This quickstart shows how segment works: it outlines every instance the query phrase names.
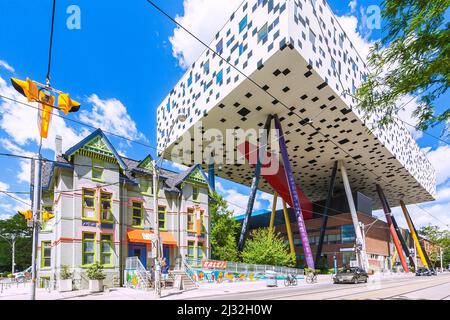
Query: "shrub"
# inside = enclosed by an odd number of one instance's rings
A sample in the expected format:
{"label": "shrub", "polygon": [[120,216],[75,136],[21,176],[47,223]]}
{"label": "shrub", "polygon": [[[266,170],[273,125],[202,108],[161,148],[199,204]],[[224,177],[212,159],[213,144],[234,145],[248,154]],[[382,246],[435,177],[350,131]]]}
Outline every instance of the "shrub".
{"label": "shrub", "polygon": [[14,278],[14,275],[10,273],[8,273],[7,276],[7,278]]}
{"label": "shrub", "polygon": [[89,267],[87,271],[87,275],[90,280],[103,280],[107,277],[106,276],[103,271],[103,266],[98,262],[96,262]]}
{"label": "shrub", "polygon": [[73,274],[70,271],[68,266],[66,265],[62,265],[61,268],[60,275],[60,279],[63,280],[71,279]]}

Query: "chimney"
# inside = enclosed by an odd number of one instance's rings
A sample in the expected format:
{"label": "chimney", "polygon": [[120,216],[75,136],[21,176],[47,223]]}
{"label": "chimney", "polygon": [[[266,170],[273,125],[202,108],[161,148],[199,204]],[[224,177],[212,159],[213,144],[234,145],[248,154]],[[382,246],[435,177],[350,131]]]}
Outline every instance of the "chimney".
{"label": "chimney", "polygon": [[62,156],[62,137],[60,135],[56,135],[55,140],[55,160],[57,160],[58,156]]}

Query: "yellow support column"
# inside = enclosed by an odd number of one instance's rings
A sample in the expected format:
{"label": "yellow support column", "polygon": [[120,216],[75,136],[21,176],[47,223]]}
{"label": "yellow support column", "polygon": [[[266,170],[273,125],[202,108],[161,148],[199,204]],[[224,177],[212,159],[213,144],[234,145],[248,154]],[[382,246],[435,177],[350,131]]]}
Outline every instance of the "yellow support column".
{"label": "yellow support column", "polygon": [[397,258],[397,251],[394,247],[394,255],[392,259],[391,268],[392,269],[393,269]]}
{"label": "yellow support column", "polygon": [[401,200],[400,201],[401,207],[408,225],[410,232],[415,243],[416,251],[420,258],[423,265],[427,268],[429,268],[428,264],[421,246],[417,235],[406,207],[405,203]]}
{"label": "yellow support column", "polygon": [[283,198],[282,202],[283,204],[283,208],[285,223],[288,236],[290,248],[291,253],[294,254],[295,254],[295,250],[294,245],[290,222],[287,209],[286,203]]}
{"label": "yellow support column", "polygon": [[276,209],[278,194],[275,190],[273,197],[274,195],[272,209],[270,220],[269,229],[272,233],[274,226],[274,222]]}

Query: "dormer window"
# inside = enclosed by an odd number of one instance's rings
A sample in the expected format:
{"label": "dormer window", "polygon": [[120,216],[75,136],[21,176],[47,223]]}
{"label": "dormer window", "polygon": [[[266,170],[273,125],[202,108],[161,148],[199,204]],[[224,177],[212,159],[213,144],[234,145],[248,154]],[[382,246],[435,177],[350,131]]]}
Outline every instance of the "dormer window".
{"label": "dormer window", "polygon": [[93,159],[92,162],[92,179],[95,180],[99,181],[103,181],[104,162],[103,160],[95,159]]}

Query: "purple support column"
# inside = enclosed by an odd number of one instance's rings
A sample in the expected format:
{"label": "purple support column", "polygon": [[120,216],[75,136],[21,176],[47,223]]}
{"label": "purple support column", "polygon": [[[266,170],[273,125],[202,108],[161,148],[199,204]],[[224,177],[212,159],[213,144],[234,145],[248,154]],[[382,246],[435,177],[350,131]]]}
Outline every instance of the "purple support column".
{"label": "purple support column", "polygon": [[313,256],[309,242],[306,227],[303,218],[301,210],[300,203],[292,170],[290,163],[280,122],[277,115],[274,115],[275,124],[275,128],[277,129],[281,154],[290,193],[295,213],[297,220],[298,227],[301,240],[306,261],[307,267],[311,269],[315,269]]}

